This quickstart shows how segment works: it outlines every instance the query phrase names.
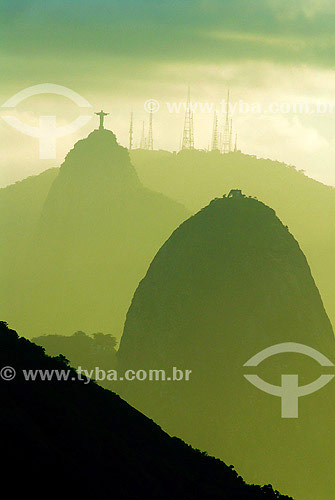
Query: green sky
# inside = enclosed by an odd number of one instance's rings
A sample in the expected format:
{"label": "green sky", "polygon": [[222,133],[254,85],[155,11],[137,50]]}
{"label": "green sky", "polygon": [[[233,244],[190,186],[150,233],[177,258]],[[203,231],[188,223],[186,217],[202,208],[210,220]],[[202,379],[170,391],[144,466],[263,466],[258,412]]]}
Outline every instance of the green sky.
{"label": "green sky", "polygon": [[[148,119],[142,106],[146,99],[156,98],[162,107],[155,117],[155,136],[156,148],[178,149],[183,119],[182,114],[171,116],[166,109],[166,102],[185,100],[187,85],[191,85],[193,100],[219,103],[230,86],[233,101],[260,102],[263,106],[270,102],[333,102],[335,86],[335,37],[334,32],[335,2],[328,0],[166,0],[78,1],[0,0],[0,68],[2,79],[0,90],[1,104],[21,89],[46,82],[67,86],[87,98],[95,108],[106,107],[111,113],[107,123],[117,134],[121,143],[126,145],[130,108],[134,110],[137,142],[142,121]],[[325,182],[335,184],[334,157],[335,150],[334,113],[311,116],[290,113],[267,116],[261,113],[253,116],[234,116],[234,124],[239,133],[239,142],[243,151],[292,163],[306,170],[308,174]],[[0,120],[2,166],[1,185],[6,184],[61,162],[72,143],[95,126],[93,121],[78,134],[59,140],[57,161],[39,160],[34,140],[19,133]],[[212,119],[211,114],[197,113],[195,117],[196,147],[205,148],[209,144]],[[36,120],[39,107],[36,99],[20,104],[15,112],[24,120]],[[78,111],[68,103],[57,101],[57,119],[61,122]],[[55,98],[43,99],[46,115],[55,107]]]}

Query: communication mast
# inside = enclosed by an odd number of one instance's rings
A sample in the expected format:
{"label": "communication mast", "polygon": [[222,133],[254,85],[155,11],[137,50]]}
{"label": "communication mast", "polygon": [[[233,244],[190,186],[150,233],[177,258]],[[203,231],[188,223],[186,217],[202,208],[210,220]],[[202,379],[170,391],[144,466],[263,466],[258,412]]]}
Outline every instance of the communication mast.
{"label": "communication mast", "polygon": [[232,150],[232,133],[233,127],[232,122],[232,118],[230,118],[230,122],[229,137],[229,152],[233,151]]}
{"label": "communication mast", "polygon": [[146,144],[145,133],[145,129],[144,120],[142,123],[142,131],[140,145],[140,149],[146,149]]}
{"label": "communication mast", "polygon": [[131,112],[130,119],[129,137],[129,151],[131,151],[133,146],[133,112]]}
{"label": "communication mast", "polygon": [[153,150],[153,115],[152,111],[150,111],[149,116],[149,123],[147,147],[148,150]]}
{"label": "communication mast", "polygon": [[216,151],[219,150],[218,139],[218,122],[217,113],[216,111],[214,112],[213,123],[212,140],[211,149],[212,151]]}
{"label": "communication mast", "polygon": [[230,126],[231,124],[229,114],[229,89],[227,95],[226,110],[226,114],[223,132],[222,137],[221,151],[222,153],[226,153],[230,152]]}
{"label": "communication mast", "polygon": [[184,149],[193,150],[194,148],[194,142],[193,119],[193,112],[190,99],[190,87],[188,87],[188,94],[185,112],[185,116],[183,136],[182,147],[183,151]]}

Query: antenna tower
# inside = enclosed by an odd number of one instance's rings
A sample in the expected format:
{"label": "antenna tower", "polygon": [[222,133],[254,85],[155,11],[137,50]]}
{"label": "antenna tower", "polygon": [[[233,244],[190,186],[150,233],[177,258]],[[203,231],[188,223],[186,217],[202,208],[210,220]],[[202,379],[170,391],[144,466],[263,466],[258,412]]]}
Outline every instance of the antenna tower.
{"label": "antenna tower", "polygon": [[193,119],[193,113],[190,98],[190,87],[188,87],[188,94],[185,115],[184,129],[183,134],[182,149],[186,149],[190,150],[194,149],[194,142]]}
{"label": "antenna tower", "polygon": [[133,112],[131,112],[130,119],[129,137],[129,151],[133,150],[132,149],[133,143]]}
{"label": "antenna tower", "polygon": [[147,147],[148,150],[153,150],[153,115],[152,110],[149,114],[149,123]]}
{"label": "antenna tower", "polygon": [[219,149],[218,144],[218,122],[217,113],[215,110],[213,120],[213,122],[212,143],[211,148],[212,151],[216,151]]}
{"label": "antenna tower", "polygon": [[226,111],[226,115],[223,133],[222,137],[221,152],[224,153],[228,153],[230,150],[230,129],[229,108],[229,89],[227,95]]}
{"label": "antenna tower", "polygon": [[140,149],[146,149],[146,144],[145,133],[145,129],[144,120],[142,123],[142,131],[140,145]]}

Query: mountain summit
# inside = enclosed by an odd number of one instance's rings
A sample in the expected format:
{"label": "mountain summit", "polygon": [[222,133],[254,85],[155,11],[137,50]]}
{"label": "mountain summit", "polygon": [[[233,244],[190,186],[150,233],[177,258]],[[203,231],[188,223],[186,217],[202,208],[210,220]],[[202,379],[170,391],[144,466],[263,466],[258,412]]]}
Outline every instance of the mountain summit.
{"label": "mountain summit", "polygon": [[[108,188],[115,188],[115,183],[122,183],[129,188],[131,186],[139,188],[141,185],[134,168],[130,162],[128,150],[118,144],[115,134],[111,131],[107,129],[97,129],[89,134],[87,138],[78,141],[73,148],[67,155],[65,160],[60,169],[59,183],[66,174],[70,178],[76,177],[76,181],[83,183],[86,181],[93,180],[97,183],[100,181],[107,184]],[[94,192],[94,185],[91,190]]]}
{"label": "mountain summit", "polygon": [[[154,419],[168,431],[237,465],[250,482],[263,482],[266,477],[280,490],[292,492],[299,499],[327,499],[334,486],[326,456],[331,464],[327,433],[334,436],[333,423],[335,413],[331,384],[314,394],[299,399],[299,419],[281,418],[280,398],[263,392],[249,383],[243,376],[251,370],[242,365],[263,349],[282,343],[300,343],[316,349],[334,361],[335,356],[333,331],[306,259],[297,242],[272,209],[257,200],[243,195],[240,190],[232,190],[228,196],[215,199],[206,207],[182,224],[160,249],[135,293],[127,317],[118,355],[121,367],[135,369],[164,369],[169,375],[174,369],[193,370],[189,381],[140,382],[119,388],[130,403]],[[311,359],[300,354],[288,353],[271,357],[250,371],[273,385],[280,386],[282,374],[299,374],[299,385],[309,384],[320,376],[320,367]],[[302,483],[300,479],[306,470],[314,471]]]}
{"label": "mountain summit", "polygon": [[[14,269],[9,279],[13,294],[9,303],[15,304],[15,310],[5,310],[2,314],[29,336],[34,333],[70,333],[79,329],[85,331],[103,331],[120,335],[126,312],[135,289],[155,253],[170,234],[186,216],[186,210],[179,204],[160,194],[143,187],[130,161],[128,150],[119,145],[113,132],[103,129],[95,130],[85,139],[78,141],[68,154],[50,188],[37,222],[26,241],[24,256]],[[17,249],[13,248],[11,258],[15,260]],[[21,290],[21,295],[17,298],[17,290]]]}

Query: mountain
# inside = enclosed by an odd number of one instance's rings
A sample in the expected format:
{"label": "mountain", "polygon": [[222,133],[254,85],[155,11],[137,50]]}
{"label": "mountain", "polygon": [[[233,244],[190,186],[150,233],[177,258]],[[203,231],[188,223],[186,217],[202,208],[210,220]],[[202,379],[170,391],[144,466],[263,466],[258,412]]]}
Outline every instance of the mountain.
{"label": "mountain", "polygon": [[196,151],[180,151],[177,155],[166,151],[153,151],[135,150],[131,152],[132,162],[143,184],[152,189],[159,191],[183,204],[194,213],[201,209],[215,197],[218,197],[238,185],[245,193],[251,193],[276,211],[283,223],[288,225],[298,241],[309,262],[329,316],[335,327],[335,261],[333,257],[335,253],[335,192],[334,187],[327,186],[308,177],[293,167],[277,161],[259,158],[241,153],[220,154],[216,152]]}
{"label": "mountain", "polygon": [[[45,333],[69,334],[77,330],[109,332],[119,337],[123,326],[125,314],[135,289],[155,253],[171,233],[188,214],[184,207],[162,195],[142,186],[130,161],[128,151],[117,143],[116,137],[111,131],[103,129],[94,131],[85,139],[78,141],[69,153],[46,193],[35,201],[24,219],[7,227],[7,233],[12,244],[8,250],[8,259],[11,271],[2,278],[3,291],[9,295],[1,313],[27,336]],[[23,182],[12,201],[26,196],[32,198],[43,177],[37,176],[31,192]],[[24,228],[24,238],[19,242],[17,236],[11,240],[12,234],[20,229],[20,223]],[[55,176],[53,171],[43,174],[49,178]]]}
{"label": "mountain", "polygon": [[[144,500],[157,498],[168,500],[179,498],[192,499],[205,499],[285,500],[269,486],[262,487],[247,485],[232,468],[220,461],[192,448],[177,438],[171,438],[153,422],[131,407],[115,394],[100,387],[91,381],[78,379],[76,372],[70,368],[63,357],[50,358],[44,354],[43,349],[21,337],[0,322],[0,364],[1,368],[0,391],[2,407],[0,418],[1,449],[4,457],[1,468],[3,486],[9,485],[13,494],[42,493],[44,497],[50,491],[58,495],[109,498]],[[39,378],[27,380],[24,375],[24,370],[40,370],[63,375],[63,380],[52,379],[48,381]],[[12,372],[8,371],[8,366],[16,371],[16,376],[10,380]]]}
{"label": "mountain", "polygon": [[314,394],[299,399],[299,418],[281,418],[280,399],[256,388],[245,379],[244,374],[256,374],[269,383],[281,386],[281,374],[299,374],[299,385],[311,384],[320,374],[320,368],[314,360],[296,353],[281,354],[267,359],[257,368],[247,368],[243,366],[251,357],[264,349],[280,343],[300,343],[318,350],[334,361],[335,347],[333,331],[306,259],[297,242],[272,209],[256,199],[244,196],[239,190],[234,190],[230,195],[215,199],[206,207],[183,223],[160,249],[135,293],[128,313],[118,355],[121,369],[163,370],[171,376],[174,369],[192,371],[190,380],[140,381],[120,385],[121,394],[134,406],[155,420],[169,432],[234,464],[249,481],[262,483],[266,477],[282,492],[291,492],[299,500],[328,500],[335,486],[333,473],[334,463],[333,451],[329,448],[329,439],[334,436],[335,401],[330,385]]}
{"label": "mountain", "polygon": [[[161,151],[132,150],[130,155],[131,161],[143,185],[150,189],[161,193],[185,205],[189,211],[195,213],[217,196],[221,196],[235,186],[240,186],[244,192],[252,193],[274,209],[282,221],[289,226],[307,257],[330,319],[335,323],[335,290],[333,285],[335,278],[335,262],[333,258],[335,251],[335,189],[309,178],[293,167],[268,159],[261,159],[238,152],[223,155],[216,152],[194,151],[182,151],[177,154]],[[59,169],[50,169],[42,174],[32,177],[0,190],[0,205],[1,209],[0,226],[4,244],[0,248],[0,258],[1,264],[0,283],[3,299],[1,306],[1,312],[9,321],[27,335],[55,332],[54,326],[50,327],[50,321],[37,332],[39,319],[35,317],[37,323],[33,324],[32,320],[28,331],[24,321],[18,321],[22,316],[13,304],[17,302],[16,290],[22,286],[22,277],[25,265],[19,265],[28,248],[27,240],[31,237],[31,229],[39,220],[43,204],[55,179],[58,175]],[[103,328],[95,324],[82,323],[68,327],[65,322],[60,325],[63,329],[57,333],[71,333],[79,329],[86,331],[106,331],[118,335],[122,320],[115,321],[108,315],[109,326]],[[184,210],[184,215],[174,224],[168,225],[173,231],[188,215]],[[153,257],[155,252],[169,235],[168,230],[149,258],[147,264]],[[129,303],[134,290],[132,289],[126,303]],[[91,165],[93,171],[96,157]]]}

